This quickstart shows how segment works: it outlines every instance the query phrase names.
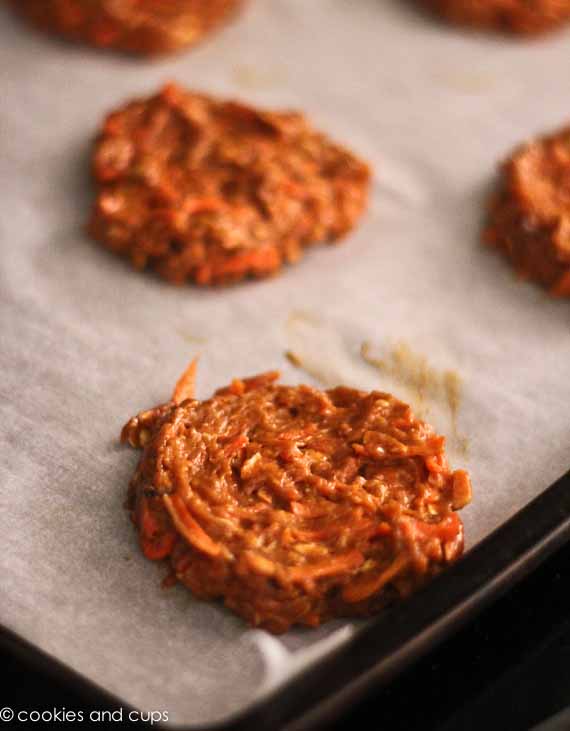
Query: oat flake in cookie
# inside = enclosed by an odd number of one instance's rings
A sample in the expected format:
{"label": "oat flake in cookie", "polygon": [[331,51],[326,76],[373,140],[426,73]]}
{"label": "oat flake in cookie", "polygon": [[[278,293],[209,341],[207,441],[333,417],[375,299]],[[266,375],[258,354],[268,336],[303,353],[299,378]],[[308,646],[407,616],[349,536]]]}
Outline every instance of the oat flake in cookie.
{"label": "oat flake in cookie", "polygon": [[459,25],[521,35],[536,35],[553,29],[570,20],[570,0],[421,0],[422,3],[449,21]]}
{"label": "oat flake in cookie", "polygon": [[561,130],[528,143],[517,149],[501,166],[499,189],[491,202],[488,225],[484,233],[485,242],[505,254],[520,277],[534,280],[549,290],[553,296],[570,297],[570,126]]}
{"label": "oat flake in cookie", "polygon": [[136,269],[148,267],[175,284],[191,279],[202,285],[230,283],[249,276],[260,277],[275,273],[283,264],[298,261],[305,247],[316,242],[337,240],[351,230],[365,208],[370,172],[366,164],[316,130],[297,112],[267,112],[233,101],[225,101],[170,85],[153,97],[134,101],[108,116],[96,143],[92,169],[98,185],[98,194],[90,224],[91,236],[113,251],[129,259]]}
{"label": "oat flake in cookie", "polygon": [[129,502],[145,556],[153,560],[167,559],[173,571],[167,582],[181,581],[201,600],[220,600],[251,624],[279,634],[296,624],[315,626],[334,616],[368,616],[396,599],[407,596],[459,556],[463,549],[463,525],[456,511],[470,502],[471,488],[467,472],[449,470],[444,451],[444,438],[434,433],[430,426],[414,418],[410,407],[386,393],[359,391],[341,386],[324,392],[308,386],[279,386],[277,372],[235,381],[206,401],[193,400],[194,364],[178,383],[171,401],[132,418],[123,429],[122,440],[144,450],[129,490]]}
{"label": "oat flake in cookie", "polygon": [[148,55],[170,52],[196,43],[227,19],[242,5],[244,0],[8,0],[14,9],[37,27],[45,31],[95,46]]}

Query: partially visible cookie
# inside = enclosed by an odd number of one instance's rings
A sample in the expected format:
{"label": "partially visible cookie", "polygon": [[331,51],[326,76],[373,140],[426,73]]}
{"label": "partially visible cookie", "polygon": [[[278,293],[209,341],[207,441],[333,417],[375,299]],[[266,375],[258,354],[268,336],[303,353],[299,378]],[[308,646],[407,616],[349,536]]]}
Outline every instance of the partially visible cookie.
{"label": "partially visible cookie", "polygon": [[485,242],[503,252],[510,260],[520,277],[535,280],[545,287],[555,296],[570,297],[570,126],[561,130],[530,142],[517,149],[501,166],[501,177],[498,191],[491,202],[488,225],[484,234]]}
{"label": "partially visible cookie", "polygon": [[99,47],[108,47],[130,52],[150,55],[174,51],[180,48],[193,45],[229,17],[242,4],[244,0],[8,0],[16,11],[42,30]]}
{"label": "partially visible cookie", "polygon": [[502,32],[524,35],[534,35],[548,31],[570,20],[570,0],[421,0],[424,4],[452,23],[476,28],[496,30]]}
{"label": "partially visible cookie", "polygon": [[232,101],[224,101],[168,84],[158,95],[129,103],[108,117],[94,147],[93,172],[99,188],[90,226],[92,236],[108,248],[128,258],[136,269],[148,267],[175,284],[191,279],[202,285],[229,283],[249,276],[260,277],[274,273],[284,264],[298,260],[305,247],[313,243],[338,239],[352,229],[366,205],[370,171],[364,162],[314,129],[300,113],[263,111]]}

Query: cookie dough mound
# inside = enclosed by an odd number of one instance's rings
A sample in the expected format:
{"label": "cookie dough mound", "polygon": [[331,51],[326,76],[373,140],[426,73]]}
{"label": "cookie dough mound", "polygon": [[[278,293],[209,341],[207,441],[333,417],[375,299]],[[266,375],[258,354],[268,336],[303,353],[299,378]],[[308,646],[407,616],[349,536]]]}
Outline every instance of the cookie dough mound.
{"label": "cookie dough mound", "polygon": [[192,280],[204,285],[234,282],[248,276],[260,277],[272,274],[284,264],[298,260],[305,246],[316,242],[335,240],[350,231],[365,208],[369,178],[368,167],[342,147],[315,131],[301,114],[290,112],[266,112],[232,101],[224,101],[169,85],[154,97],[133,102],[109,116],[95,146],[93,172],[100,189],[89,229],[94,238],[110,249],[130,259],[135,269],[149,267],[174,284]]}
{"label": "cookie dough mound", "polygon": [[498,192],[491,201],[488,225],[484,233],[485,243],[503,252],[521,277],[539,282],[555,296],[570,297],[570,126],[561,130],[533,141],[517,149],[502,165]]}
{"label": "cookie dough mound", "polygon": [[524,35],[534,35],[548,31],[570,20],[570,0],[421,0],[424,4],[452,23],[482,29],[496,30],[502,32]]}
{"label": "cookie dough mound", "polygon": [[470,501],[470,481],[466,472],[449,470],[444,452],[444,439],[415,417],[408,406],[385,392],[367,393],[341,386],[324,392],[308,386],[277,385],[277,372],[235,381],[204,402],[191,399],[193,369],[180,382],[171,402],[131,419],[123,429],[122,440],[144,450],[129,490],[129,502],[145,556],[152,559],[168,559],[172,567],[171,581],[180,580],[201,600],[219,600],[250,623],[278,634],[297,624],[315,626],[335,616],[368,616],[398,598],[406,596],[463,553],[463,524],[455,511]]}
{"label": "cookie dough mound", "polygon": [[242,4],[244,0],[8,0],[16,11],[42,30],[98,47],[108,47],[130,52],[149,55],[174,51],[180,48],[193,45],[228,18]]}

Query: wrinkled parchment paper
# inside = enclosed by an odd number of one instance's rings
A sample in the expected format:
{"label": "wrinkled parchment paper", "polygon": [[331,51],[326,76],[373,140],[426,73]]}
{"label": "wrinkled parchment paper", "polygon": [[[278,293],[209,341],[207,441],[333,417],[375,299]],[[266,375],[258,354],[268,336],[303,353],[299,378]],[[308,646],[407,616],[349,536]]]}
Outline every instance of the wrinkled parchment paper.
{"label": "wrinkled parchment paper", "polygon": [[[465,34],[436,24],[406,3],[386,0],[254,0],[238,22],[190,53],[152,63],[67,45],[28,31],[4,11],[0,14],[1,450],[2,623],[132,705],[168,712],[171,722],[201,725],[230,717],[356,631],[354,624],[337,622],[316,631],[295,631],[280,639],[249,629],[221,607],[197,602],[181,587],[165,592],[158,587],[165,569],[142,559],[122,504],[138,454],[118,446],[119,429],[128,417],[167,398],[178,375],[194,355],[201,354],[197,394],[204,397],[233,377],[280,367],[288,382],[339,383],[389,390],[410,401],[448,437],[451,461],[472,471],[475,501],[464,513],[469,546],[474,544],[545,488],[570,466],[570,303],[551,301],[539,288],[517,282],[502,259],[478,246],[482,205],[492,183],[495,162],[520,140],[568,120],[570,83],[569,31],[532,44]],[[135,274],[125,263],[89,242],[82,230],[92,196],[87,169],[90,140],[103,114],[129,97],[148,94],[169,78],[196,88],[269,106],[303,108],[320,127],[371,161],[375,171],[369,214],[341,247],[315,248],[304,260],[275,279],[218,290],[172,287],[149,275]],[[299,356],[308,372],[297,370],[283,357],[287,349]]]}

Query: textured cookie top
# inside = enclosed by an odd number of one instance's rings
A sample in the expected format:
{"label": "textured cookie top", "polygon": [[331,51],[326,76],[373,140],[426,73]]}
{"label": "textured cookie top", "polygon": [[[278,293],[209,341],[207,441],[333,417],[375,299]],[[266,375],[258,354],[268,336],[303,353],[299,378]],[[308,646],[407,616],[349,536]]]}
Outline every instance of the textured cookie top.
{"label": "textured cookie top", "polygon": [[107,47],[142,54],[152,54],[173,51],[196,43],[242,4],[244,0],[9,0],[16,11],[43,30],[100,47]]}
{"label": "textured cookie top", "polygon": [[308,386],[278,386],[275,372],[234,382],[207,401],[184,400],[137,416],[126,425],[122,437],[134,446],[144,446],[144,454],[130,489],[144,552],[153,559],[171,555],[176,576],[202,597],[224,597],[228,605],[252,622],[280,632],[297,622],[316,624],[330,616],[373,612],[385,587],[406,595],[438,566],[457,559],[463,547],[462,523],[454,512],[470,500],[470,482],[465,471],[450,472],[444,454],[444,440],[425,423],[414,418],[409,407],[388,394],[340,387],[324,392]]}
{"label": "textured cookie top", "polygon": [[503,167],[503,172],[506,188],[519,201],[521,208],[544,222],[552,221],[562,217],[570,216],[570,126],[548,135],[525,145],[516,150]]}
{"label": "textured cookie top", "polygon": [[290,112],[265,112],[231,101],[219,100],[169,85],[153,98],[134,101],[108,117],[96,144],[92,169],[100,188],[90,228],[93,235],[109,248],[128,257],[136,268],[148,266],[170,281],[179,283],[191,278],[201,284],[221,283],[273,273],[284,263],[298,260],[303,247],[313,242],[338,238],[351,229],[365,206],[369,175],[367,166],[342,147],[315,131],[301,114]]}
{"label": "textured cookie top", "polygon": [[570,297],[570,128],[566,127],[554,133],[546,135],[517,148],[501,166],[498,190],[491,201],[488,224],[484,232],[484,242],[502,251],[511,261],[519,276],[535,280],[548,289],[553,296]]}
{"label": "textured cookie top", "polygon": [[534,35],[548,31],[570,20],[570,0],[420,0],[426,5],[451,22],[461,25],[523,35]]}

